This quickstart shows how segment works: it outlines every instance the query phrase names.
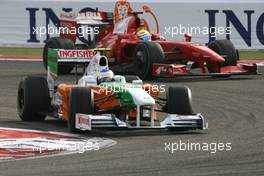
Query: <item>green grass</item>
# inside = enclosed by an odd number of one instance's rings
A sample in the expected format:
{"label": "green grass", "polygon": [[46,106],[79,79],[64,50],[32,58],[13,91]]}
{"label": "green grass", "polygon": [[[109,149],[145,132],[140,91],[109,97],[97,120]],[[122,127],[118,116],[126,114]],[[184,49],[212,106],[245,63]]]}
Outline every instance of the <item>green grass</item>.
{"label": "green grass", "polygon": [[239,54],[240,54],[240,58],[251,59],[251,58],[254,59],[264,59],[264,51],[240,51]]}
{"label": "green grass", "polygon": [[12,54],[17,55],[32,55],[30,56],[34,55],[32,56],[38,55],[42,55],[43,48],[31,48],[15,47],[0,47],[0,54],[10,54],[14,55]]}
{"label": "green grass", "polygon": [[[34,55],[41,56],[42,54],[43,48],[32,48],[14,47],[0,47],[0,54],[7,54],[24,55]],[[264,59],[264,51],[240,51],[240,58],[253,59]]]}

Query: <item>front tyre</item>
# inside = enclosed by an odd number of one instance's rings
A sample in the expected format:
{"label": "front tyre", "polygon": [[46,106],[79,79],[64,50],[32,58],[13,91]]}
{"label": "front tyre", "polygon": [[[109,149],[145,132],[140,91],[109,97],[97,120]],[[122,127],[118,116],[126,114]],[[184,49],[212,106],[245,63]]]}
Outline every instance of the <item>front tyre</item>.
{"label": "front tyre", "polygon": [[216,40],[209,43],[208,48],[209,48],[214,51],[218,54],[223,56],[224,54],[225,58],[225,61],[221,63],[211,62],[207,62],[207,68],[209,73],[219,73],[221,68],[221,67],[228,66],[236,66],[238,61],[239,57],[238,53],[233,44],[230,40]]}
{"label": "front tyre", "polygon": [[92,91],[90,89],[83,87],[75,87],[77,88],[73,88],[70,95],[69,104],[68,123],[68,128],[70,132],[75,133],[81,133],[82,131],[76,128],[75,124],[76,122],[75,117],[77,113],[84,114],[93,114],[94,112],[94,104]]}
{"label": "front tyre", "polygon": [[[192,105],[192,101],[191,90],[187,87],[169,87],[167,95],[167,102],[166,107],[167,105],[167,113],[170,114],[187,115],[191,115],[193,114]],[[186,128],[168,128],[169,131],[187,131],[190,129]]]}
{"label": "front tyre", "polygon": [[170,114],[188,115],[192,115],[193,114],[192,105],[192,100],[191,91],[188,87],[184,86],[185,87],[170,87],[168,88],[167,99],[167,105],[166,103],[167,109],[167,113]]}

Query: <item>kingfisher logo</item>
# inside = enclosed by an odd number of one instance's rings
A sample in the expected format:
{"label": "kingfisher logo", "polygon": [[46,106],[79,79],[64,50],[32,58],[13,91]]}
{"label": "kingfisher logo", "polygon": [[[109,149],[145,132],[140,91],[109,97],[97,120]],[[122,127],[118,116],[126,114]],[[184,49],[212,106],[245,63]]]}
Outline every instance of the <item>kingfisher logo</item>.
{"label": "kingfisher logo", "polygon": [[92,50],[59,50],[58,53],[59,57],[62,58],[91,58],[95,56],[96,54],[96,52]]}

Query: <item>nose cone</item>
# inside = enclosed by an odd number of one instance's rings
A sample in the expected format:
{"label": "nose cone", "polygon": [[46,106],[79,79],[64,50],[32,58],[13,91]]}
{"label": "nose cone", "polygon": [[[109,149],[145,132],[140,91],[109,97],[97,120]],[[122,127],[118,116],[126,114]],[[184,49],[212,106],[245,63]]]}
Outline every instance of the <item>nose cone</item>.
{"label": "nose cone", "polygon": [[198,45],[193,45],[191,46],[192,50],[199,53],[203,56],[209,59],[209,61],[218,62],[224,62],[225,60],[225,59],[214,51],[209,48],[208,47],[203,45],[200,45],[196,44]]}
{"label": "nose cone", "polygon": [[135,104],[138,105],[142,106],[145,105],[153,105],[155,104],[155,100],[144,90],[141,88],[134,88],[132,89],[132,88],[127,91],[131,94],[131,95]]}

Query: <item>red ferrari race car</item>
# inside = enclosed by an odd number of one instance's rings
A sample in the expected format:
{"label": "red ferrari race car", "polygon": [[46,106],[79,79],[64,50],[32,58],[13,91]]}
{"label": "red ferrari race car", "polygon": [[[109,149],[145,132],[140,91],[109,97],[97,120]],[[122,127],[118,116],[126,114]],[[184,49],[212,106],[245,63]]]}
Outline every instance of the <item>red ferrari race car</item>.
{"label": "red ferrari race car", "polygon": [[[159,25],[156,17],[149,7],[143,6],[143,11],[134,11],[128,1],[124,0],[118,0],[115,5],[114,13],[102,12],[89,12],[80,14],[66,13],[61,14],[60,26],[66,28],[66,32],[61,33],[59,37],[50,38],[47,42],[44,48],[43,58],[44,66],[47,67],[47,54],[48,48],[63,49],[85,49],[97,47],[102,48],[110,48],[111,52],[106,56],[112,60],[111,69],[120,74],[136,74],[142,79],[150,79],[154,77],[172,77],[180,75],[200,75],[226,77],[235,74],[257,74],[257,67],[256,63],[239,62],[239,56],[237,51],[231,41],[227,40],[216,40],[210,43],[206,46],[201,44],[191,42],[191,35],[185,33],[185,42],[167,40],[159,34]],[[80,45],[76,44],[77,35],[68,32],[81,26],[98,26],[98,34],[88,35],[89,42]],[[156,32],[151,34],[148,22],[139,16],[144,13],[152,15],[156,23]],[[70,64],[65,65],[59,64],[59,73],[69,73],[74,66]],[[193,68],[200,68],[200,73],[191,72]]]}

